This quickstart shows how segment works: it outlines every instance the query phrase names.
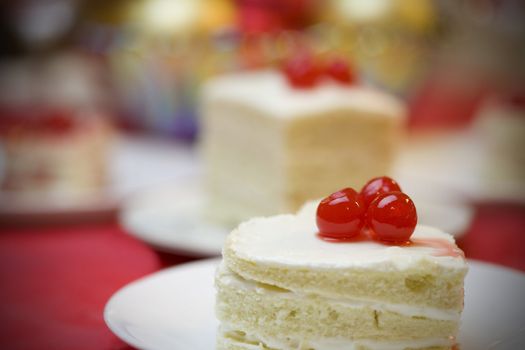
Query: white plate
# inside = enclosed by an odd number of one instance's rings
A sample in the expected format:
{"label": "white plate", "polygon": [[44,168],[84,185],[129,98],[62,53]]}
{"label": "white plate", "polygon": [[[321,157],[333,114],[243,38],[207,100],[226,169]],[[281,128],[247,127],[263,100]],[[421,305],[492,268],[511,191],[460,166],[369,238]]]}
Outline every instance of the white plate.
{"label": "white plate", "polygon": [[446,186],[424,181],[416,178],[406,179],[403,177],[395,177],[399,182],[404,192],[408,194],[413,200],[417,209],[418,219],[418,223],[438,228],[446,232],[451,234],[457,238],[464,234],[468,229],[474,216],[474,207],[451,188]]}
{"label": "white plate", "polygon": [[439,192],[443,190],[467,202],[477,202],[500,201],[525,203],[525,182],[501,176],[496,178],[491,168],[495,166],[491,162],[486,150],[487,141],[474,130],[467,130],[444,132],[415,133],[408,138],[403,146],[394,166],[393,173],[394,178],[402,184],[417,184],[418,189],[433,196],[441,196]]}
{"label": "white plate", "polygon": [[132,346],[143,349],[197,350],[212,350],[215,346],[215,333],[218,323],[214,316],[214,273],[219,259],[210,259],[182,265],[164,270],[131,283],[114,294],[108,302],[104,311],[104,319],[111,330],[120,338]]}
{"label": "white plate", "polygon": [[[198,350],[212,350],[215,346],[215,333],[218,323],[214,316],[214,301],[215,295],[213,283],[214,273],[219,260],[213,259],[183,265],[162,271],[134,282],[120,290],[110,299],[105,308],[104,317],[109,328],[120,338],[131,345],[143,349]],[[470,261],[470,270],[465,281],[465,307],[459,339],[461,350],[508,350],[525,349],[525,304],[523,300],[525,293],[525,275],[516,271],[475,261]]]}
{"label": "white plate", "polygon": [[195,178],[182,178],[170,185],[160,186],[138,193],[127,201],[122,208],[120,219],[122,226],[132,235],[164,251],[190,254],[200,256],[215,256],[220,254],[224,241],[229,229],[210,222],[206,219],[204,214],[205,196],[199,181]]}

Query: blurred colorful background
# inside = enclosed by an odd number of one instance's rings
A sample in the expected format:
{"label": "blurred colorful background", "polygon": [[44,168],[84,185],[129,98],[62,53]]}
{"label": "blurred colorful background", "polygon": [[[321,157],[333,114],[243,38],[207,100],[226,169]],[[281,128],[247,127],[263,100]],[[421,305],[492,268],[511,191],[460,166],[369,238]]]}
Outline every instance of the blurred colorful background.
{"label": "blurred colorful background", "polygon": [[201,86],[216,75],[271,67],[277,68],[300,47],[307,47],[319,57],[336,55],[347,61],[363,84],[388,92],[406,101],[409,112],[407,133],[394,171],[408,186],[433,214],[425,219],[450,224],[467,256],[525,271],[525,2],[516,0],[202,0],[7,0],[0,2],[0,286],[0,347],[23,349],[123,349],[128,347],[109,332],[102,320],[102,309],[109,296],[125,283],[164,267],[218,254],[227,228],[197,221],[202,193],[198,183],[203,170],[199,156]]}
{"label": "blurred colorful background", "polygon": [[[308,42],[317,53],[337,52],[352,61],[362,78],[371,83],[399,94],[412,103],[412,123],[444,126],[465,124],[472,120],[482,101],[494,95],[518,100],[522,93],[524,51],[523,4],[519,1],[429,1],[288,0],[136,1],[24,0],[3,2],[1,35],[2,73],[2,106],[6,108],[29,104],[72,105],[106,110],[121,127],[190,140],[196,136],[196,104],[200,83],[215,74],[277,64],[290,53],[298,42]],[[55,86],[54,91],[49,91],[50,84]]]}

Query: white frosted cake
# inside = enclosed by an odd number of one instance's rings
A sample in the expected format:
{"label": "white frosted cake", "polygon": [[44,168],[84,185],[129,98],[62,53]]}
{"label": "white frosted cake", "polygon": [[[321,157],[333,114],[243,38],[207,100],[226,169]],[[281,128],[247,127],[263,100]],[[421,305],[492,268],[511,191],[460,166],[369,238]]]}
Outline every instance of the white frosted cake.
{"label": "white frosted cake", "polygon": [[5,195],[15,195],[19,199],[43,201],[50,198],[57,199],[74,199],[89,198],[99,195],[107,185],[107,161],[108,153],[113,137],[112,125],[101,115],[94,113],[76,115],[69,111],[47,111],[43,109],[26,116],[16,116],[0,124],[0,147],[5,155],[5,166],[0,187]]}
{"label": "white frosted cake", "polygon": [[475,125],[475,130],[482,141],[482,148],[477,152],[483,152],[482,178],[483,184],[497,196],[502,194],[507,198],[525,199],[525,151],[525,106],[525,97],[521,97],[522,101],[518,104],[507,101],[489,100],[480,108]]}
{"label": "white frosted cake", "polygon": [[317,198],[344,185],[356,186],[372,176],[388,173],[400,139],[405,119],[405,108],[402,102],[388,94],[358,85],[346,85],[325,79],[310,89],[298,89],[291,86],[281,72],[276,70],[263,70],[217,77],[205,86],[203,97],[203,126],[202,144],[205,166],[209,213],[212,217],[228,223],[236,223],[253,216],[264,216],[296,211],[305,201]]}
{"label": "white frosted cake", "polygon": [[450,235],[430,227],[417,226],[408,245],[390,245],[366,239],[335,243],[320,239],[315,221],[315,205],[309,205],[296,215],[281,215],[264,218],[256,218],[243,223],[229,235],[223,251],[223,261],[216,274],[217,299],[216,312],[221,323],[217,343],[217,350],[257,350],[261,349],[282,350],[349,350],[450,349],[454,346],[463,305],[463,282],[467,267],[464,257]]}

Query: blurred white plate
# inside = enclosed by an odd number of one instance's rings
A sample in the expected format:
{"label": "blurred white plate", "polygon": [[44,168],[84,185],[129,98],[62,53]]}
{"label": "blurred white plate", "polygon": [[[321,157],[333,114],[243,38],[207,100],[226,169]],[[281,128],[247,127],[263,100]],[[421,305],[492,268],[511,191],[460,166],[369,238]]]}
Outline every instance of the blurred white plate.
{"label": "blurred white plate", "polygon": [[36,196],[33,194],[26,196],[16,193],[0,192],[0,221],[7,223],[21,224],[25,224],[65,222],[72,222],[87,221],[110,218],[116,213],[120,201],[116,197],[103,192],[89,196],[76,197],[55,195],[42,195]]}
{"label": "blurred white plate", "polygon": [[129,198],[123,206],[120,217],[121,224],[129,233],[161,250],[169,252],[190,254],[200,256],[215,256],[221,253],[222,246],[229,229],[207,221],[204,214],[205,197],[198,180],[194,178],[181,178],[170,185],[156,187],[139,193]]}
{"label": "blurred white plate", "polygon": [[429,226],[433,226],[453,235],[456,239],[466,233],[472,221],[474,214],[474,209],[468,205],[459,203],[445,203],[421,201],[415,200],[418,218],[418,223]]}
{"label": "blurred white plate", "polygon": [[444,188],[465,202],[477,202],[500,201],[525,203],[525,178],[521,181],[504,177],[491,177],[487,174],[491,165],[486,148],[486,141],[474,130],[462,130],[451,132],[440,132],[415,134],[406,139],[393,169],[393,177],[402,184],[420,183],[427,187],[424,192],[439,196],[439,191]]}
{"label": "blurred white plate", "polygon": [[425,182],[420,178],[405,179],[407,177],[395,176],[396,180],[400,183],[402,190],[412,198],[417,208],[418,219],[418,223],[439,228],[445,232],[449,233],[457,238],[464,234],[469,228],[475,212],[474,207],[468,203],[456,192],[452,188],[439,184]]}
{"label": "blurred white plate", "polygon": [[[220,260],[212,259],[183,265],[162,271],[132,283],[114,294],[105,307],[104,318],[110,329],[120,338],[129,344],[141,349],[200,350],[211,350],[215,348],[215,334],[218,323],[214,315],[214,305],[215,293],[213,283],[215,268]],[[494,265],[470,261],[470,269],[465,282],[465,305],[459,339],[460,350],[478,350],[482,349],[501,350],[525,349],[525,304],[522,299],[525,294],[525,274]]]}

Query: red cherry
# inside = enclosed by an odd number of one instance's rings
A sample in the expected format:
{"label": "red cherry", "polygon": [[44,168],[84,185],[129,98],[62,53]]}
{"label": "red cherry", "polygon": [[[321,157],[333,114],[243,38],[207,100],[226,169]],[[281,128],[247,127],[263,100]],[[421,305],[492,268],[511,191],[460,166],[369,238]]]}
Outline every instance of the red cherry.
{"label": "red cherry", "polygon": [[380,194],[374,199],[368,208],[366,218],[367,224],[374,239],[391,243],[401,243],[409,241],[410,238],[415,229],[417,222],[417,215],[415,205],[408,195],[401,192],[390,192]]}
{"label": "red cherry", "polygon": [[310,53],[299,53],[284,63],[283,70],[289,83],[296,88],[313,88],[317,83],[321,75],[321,71],[318,63]]}
{"label": "red cherry", "polygon": [[364,185],[360,192],[360,194],[366,207],[368,207],[370,204],[378,195],[383,193],[397,191],[402,192],[401,188],[397,182],[391,178],[386,176],[381,177],[377,177],[370,180]]}
{"label": "red cherry", "polygon": [[365,208],[359,195],[354,189],[349,188],[345,188],[323,199],[319,204],[317,210],[316,220],[320,235],[323,237],[336,240],[345,240],[353,237],[359,234],[364,224],[364,220]]}
{"label": "red cherry", "polygon": [[355,82],[355,77],[353,71],[346,60],[340,58],[336,58],[328,62],[325,69],[325,74],[337,81],[341,83],[347,84],[351,84]]}

